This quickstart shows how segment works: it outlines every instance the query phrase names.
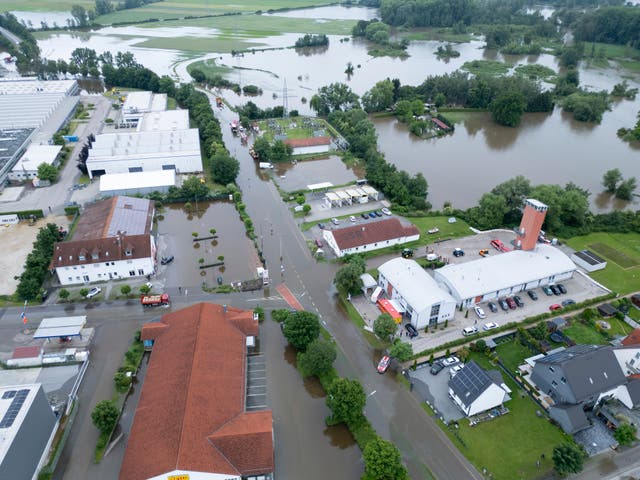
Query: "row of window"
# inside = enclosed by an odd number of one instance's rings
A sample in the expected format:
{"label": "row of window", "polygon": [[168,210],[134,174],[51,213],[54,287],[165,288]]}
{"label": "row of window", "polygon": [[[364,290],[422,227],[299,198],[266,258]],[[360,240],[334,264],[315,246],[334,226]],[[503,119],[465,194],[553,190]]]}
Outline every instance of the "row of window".
{"label": "row of window", "polygon": [[[129,167],[128,171],[131,173],[142,172],[143,172],[143,167]],[[162,170],[176,170],[176,168],[175,164],[172,164],[168,165],[162,165]]]}
{"label": "row of window", "polygon": [[[105,266],[114,266],[115,264],[115,262],[105,262]],[[72,266],[74,267],[65,267],[65,270],[69,270],[71,269],[76,270],[79,268],[76,266]],[[101,266],[101,264],[93,264],[94,268],[97,268]],[[130,264],[134,262],[131,260],[127,260],[127,264]],[[80,267],[81,269],[85,269],[85,265],[81,265]]]}
{"label": "row of window", "polygon": [[[101,279],[104,274],[104,278],[118,278],[119,276],[118,272],[114,272],[110,274],[109,273],[103,274],[97,274],[98,279]],[[91,282],[89,275],[83,275],[82,280],[84,282]],[[141,276],[145,275],[144,270],[139,268],[137,275]],[[136,276],[135,270],[130,270],[129,273],[130,277]],[[68,277],[68,281],[71,282],[73,281],[73,277]],[[80,281],[80,276],[76,276],[76,281]]]}

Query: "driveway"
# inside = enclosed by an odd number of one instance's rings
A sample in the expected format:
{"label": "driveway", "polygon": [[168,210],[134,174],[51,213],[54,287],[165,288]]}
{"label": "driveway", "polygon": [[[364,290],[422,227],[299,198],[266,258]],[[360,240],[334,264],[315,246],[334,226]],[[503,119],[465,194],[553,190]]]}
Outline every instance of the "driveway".
{"label": "driveway", "polygon": [[448,395],[448,382],[450,378],[449,367],[446,367],[436,375],[430,373],[431,366],[427,363],[421,365],[414,371],[409,370],[409,374],[414,385],[414,391],[419,394],[421,398],[432,406],[436,412],[436,416],[447,422],[464,418],[463,414],[455,405]]}

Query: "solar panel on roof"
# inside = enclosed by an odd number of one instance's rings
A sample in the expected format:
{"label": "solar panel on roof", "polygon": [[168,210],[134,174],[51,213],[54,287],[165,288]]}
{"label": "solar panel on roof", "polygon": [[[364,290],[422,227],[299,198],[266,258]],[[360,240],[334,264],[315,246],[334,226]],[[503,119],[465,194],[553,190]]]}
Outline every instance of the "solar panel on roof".
{"label": "solar panel on roof", "polygon": [[17,391],[13,391],[15,395],[7,411],[0,422],[0,428],[8,428],[12,426],[22,406],[28,395],[30,390],[26,389],[24,389]]}
{"label": "solar panel on roof", "polygon": [[9,399],[14,397],[17,392],[16,390],[7,390],[9,391],[5,391],[2,396],[2,399]]}

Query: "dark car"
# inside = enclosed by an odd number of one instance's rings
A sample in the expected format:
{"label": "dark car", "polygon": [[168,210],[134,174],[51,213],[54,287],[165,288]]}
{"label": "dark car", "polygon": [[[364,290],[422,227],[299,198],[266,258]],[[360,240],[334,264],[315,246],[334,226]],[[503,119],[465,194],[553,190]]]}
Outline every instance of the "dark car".
{"label": "dark car", "polygon": [[460,248],[455,248],[453,252],[454,257],[460,257],[465,255],[465,252]]}
{"label": "dark car", "polygon": [[376,216],[375,212],[370,212],[369,215],[370,218],[376,218]]}
{"label": "dark car", "polygon": [[509,310],[509,306],[507,302],[503,299],[501,299],[497,301],[502,309],[502,310],[507,311]]}
{"label": "dark car", "polygon": [[431,367],[430,372],[432,375],[436,375],[445,368],[443,364],[439,361],[436,361]]}
{"label": "dark car", "polygon": [[488,302],[487,305],[491,312],[496,313],[498,310],[498,308],[496,304],[492,302]]}
{"label": "dark car", "polygon": [[517,307],[516,303],[513,298],[509,297],[506,298],[506,303],[507,303],[509,308],[512,309],[516,309]]}
{"label": "dark car", "polygon": [[516,295],[516,296],[513,297],[513,299],[515,303],[518,307],[522,307],[524,306],[524,302],[522,301],[521,297]]}
{"label": "dark car", "polygon": [[561,302],[562,306],[564,307],[575,304],[576,302],[572,299],[566,299]]}
{"label": "dark car", "polygon": [[545,286],[541,287],[542,291],[548,296],[552,296],[553,294],[553,292],[549,286]]}
{"label": "dark car", "polygon": [[170,263],[174,260],[174,256],[172,255],[168,255],[170,256],[163,256],[161,259],[161,263],[162,265],[166,265]]}
{"label": "dark car", "polygon": [[561,295],[561,292],[556,285],[550,285],[549,287],[554,295],[558,296]]}
{"label": "dark car", "polygon": [[374,213],[376,217],[382,217],[383,215],[381,211],[375,211]]}
{"label": "dark car", "polygon": [[556,286],[558,289],[562,294],[566,294],[567,292],[567,291],[566,287],[562,284],[557,284]]}
{"label": "dark car", "polygon": [[368,219],[369,217],[367,213],[362,213],[361,216],[364,219]]}
{"label": "dark car", "polygon": [[530,290],[526,292],[530,298],[535,301],[538,300],[538,296],[537,295],[534,291]]}
{"label": "dark car", "polygon": [[418,336],[418,332],[416,328],[410,323],[409,323],[405,325],[405,329],[406,329],[408,334],[410,338],[413,338]]}
{"label": "dark car", "polygon": [[325,229],[325,225],[323,223],[319,223],[317,224],[318,228],[323,230]]}

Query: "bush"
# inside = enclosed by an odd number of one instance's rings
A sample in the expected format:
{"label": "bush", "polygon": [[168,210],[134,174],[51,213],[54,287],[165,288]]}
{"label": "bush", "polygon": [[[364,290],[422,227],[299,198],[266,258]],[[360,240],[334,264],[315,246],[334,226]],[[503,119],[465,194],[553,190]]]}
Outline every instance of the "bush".
{"label": "bush", "polygon": [[113,402],[109,400],[103,400],[97,404],[91,414],[92,421],[101,433],[110,433],[115,426],[119,415],[119,410]]}
{"label": "bush", "polygon": [[129,388],[132,382],[132,377],[125,372],[117,372],[114,376],[114,381],[116,390],[120,393],[125,393]]}

